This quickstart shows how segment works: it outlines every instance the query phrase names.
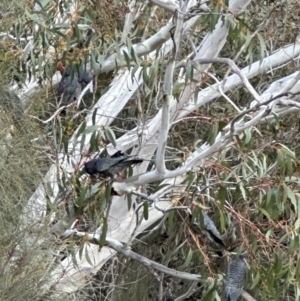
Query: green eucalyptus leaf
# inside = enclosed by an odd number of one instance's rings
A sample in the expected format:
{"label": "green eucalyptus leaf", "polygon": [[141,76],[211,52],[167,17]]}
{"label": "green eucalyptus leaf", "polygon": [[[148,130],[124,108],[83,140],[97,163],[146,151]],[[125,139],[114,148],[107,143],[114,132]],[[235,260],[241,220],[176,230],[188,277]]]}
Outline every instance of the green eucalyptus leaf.
{"label": "green eucalyptus leaf", "polygon": [[148,220],[149,216],[149,205],[148,201],[145,201],[143,204],[143,215],[145,220]]}
{"label": "green eucalyptus leaf", "polygon": [[102,230],[101,233],[99,241],[99,246],[102,247],[105,245],[106,238],[108,227],[108,226],[106,218],[103,218],[103,223],[101,229]]}
{"label": "green eucalyptus leaf", "polygon": [[116,138],[114,133],[113,130],[112,131],[109,127],[105,127],[104,132],[105,130],[105,135],[109,142],[112,143],[113,146],[116,147]]}

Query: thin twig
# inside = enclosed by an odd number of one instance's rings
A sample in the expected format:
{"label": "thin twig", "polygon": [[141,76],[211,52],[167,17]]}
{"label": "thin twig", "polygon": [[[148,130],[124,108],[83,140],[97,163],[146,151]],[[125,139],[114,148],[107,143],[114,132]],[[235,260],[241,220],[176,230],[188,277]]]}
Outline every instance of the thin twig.
{"label": "thin twig", "polygon": [[237,74],[247,89],[258,103],[261,103],[263,100],[250,83],[246,76],[245,76],[237,66],[233,60],[226,58],[200,58],[201,59],[196,59],[192,61],[192,64],[196,65],[197,63],[204,64],[217,63],[221,64],[225,64],[229,66],[233,72]]}
{"label": "thin twig", "polygon": [[35,116],[29,115],[28,116],[37,120],[44,124],[47,124],[48,123],[56,117],[60,112],[69,107],[73,105],[73,102],[65,106],[60,107],[50,118],[44,121],[45,120],[42,120],[39,118]]}
{"label": "thin twig", "polygon": [[[147,200],[154,204],[155,209],[164,213],[166,213],[173,210],[180,210],[182,209],[185,210],[189,208],[186,206],[179,206],[171,207],[167,209],[163,209],[158,206],[159,199],[158,197],[154,197],[148,196],[142,193],[135,191],[131,191],[131,193],[142,198]],[[143,205],[143,203],[139,205],[137,209],[138,211]]]}
{"label": "thin twig", "polygon": [[89,88],[91,94],[92,93],[94,92],[94,87],[93,80],[91,80],[88,84],[81,92],[78,98],[77,105],[78,109],[79,107],[79,106],[83,97]]}
{"label": "thin twig", "polygon": [[[195,281],[200,282],[198,281],[203,281],[201,275],[197,274],[192,274],[175,270],[158,263],[138,254],[132,251],[128,248],[124,247],[124,244],[114,239],[106,238],[106,242],[105,245],[131,259],[136,260],[145,266],[151,267],[151,268],[166,274],[177,278]],[[96,234],[88,234],[84,232],[73,231],[73,237],[84,238],[93,244],[99,245],[100,235]]]}
{"label": "thin twig", "polygon": [[221,84],[217,78],[212,74],[210,72],[204,71],[204,73],[215,80],[218,85],[217,86],[220,93],[233,107],[238,113],[241,113],[242,112],[234,103],[228,96],[226,96],[222,89]]}
{"label": "thin twig", "polygon": [[199,282],[193,282],[190,286],[188,290],[182,295],[178,297],[175,299],[173,300],[176,301],[183,301],[190,296],[196,292],[194,290],[198,283]]}
{"label": "thin twig", "polygon": [[[230,131],[232,135],[234,132],[234,125],[239,119],[245,115],[251,113],[249,112],[254,112],[258,110],[261,106],[263,106],[267,105],[273,101],[280,98],[284,96],[293,95],[291,96],[299,95],[300,93],[300,92],[295,93],[289,92],[284,92],[286,93],[279,94],[272,98],[259,104],[256,104],[255,106],[244,111],[233,119],[230,125]],[[263,115],[266,113],[270,113],[268,111],[268,108],[265,108]],[[300,104],[297,104],[297,108],[298,106]]]}

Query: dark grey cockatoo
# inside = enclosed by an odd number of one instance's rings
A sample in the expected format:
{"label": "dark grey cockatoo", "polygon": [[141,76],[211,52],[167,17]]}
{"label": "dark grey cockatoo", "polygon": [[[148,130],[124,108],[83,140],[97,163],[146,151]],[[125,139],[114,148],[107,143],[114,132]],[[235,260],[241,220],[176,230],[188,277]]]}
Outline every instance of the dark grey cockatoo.
{"label": "dark grey cockatoo", "polygon": [[[205,233],[208,238],[214,245],[221,246],[225,248],[226,248],[226,246],[223,240],[221,235],[216,227],[214,223],[208,215],[207,213],[202,211],[203,220]],[[195,231],[197,226],[198,229],[199,227],[199,223],[198,221],[194,221],[193,224]]]}
{"label": "dark grey cockatoo", "polygon": [[64,69],[60,64],[57,69],[61,72],[62,78],[58,86],[57,95],[61,103],[61,106],[66,105],[78,99],[81,92],[87,85],[93,79],[90,73],[88,73],[86,69],[82,68],[78,71],[76,67],[69,65]]}
{"label": "dark grey cockatoo", "polygon": [[124,154],[120,151],[119,151],[110,157],[109,157],[94,159],[85,163],[85,171],[89,174],[91,175],[98,174],[105,177],[109,177],[113,178],[114,176],[122,171],[126,168],[132,165],[141,163],[144,161],[141,159],[131,159]]}
{"label": "dark grey cockatoo", "polygon": [[244,255],[239,255],[239,257],[234,259],[229,263],[226,278],[226,282],[225,291],[226,301],[236,301],[242,293],[246,276],[246,275],[248,268]]}
{"label": "dark grey cockatoo", "polygon": [[206,212],[202,212],[203,214],[204,228],[206,232],[207,236],[211,242],[215,243],[222,246],[226,248],[226,246],[223,240],[221,235],[216,227],[214,223],[210,218]]}

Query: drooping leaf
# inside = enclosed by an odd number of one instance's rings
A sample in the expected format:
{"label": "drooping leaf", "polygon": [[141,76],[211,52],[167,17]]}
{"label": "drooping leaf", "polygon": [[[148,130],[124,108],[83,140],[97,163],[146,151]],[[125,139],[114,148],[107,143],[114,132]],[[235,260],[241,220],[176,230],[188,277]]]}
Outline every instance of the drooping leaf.
{"label": "drooping leaf", "polygon": [[261,279],[260,277],[260,273],[258,271],[255,276],[253,281],[252,282],[252,286],[251,284],[250,290],[252,290],[257,286]]}
{"label": "drooping leaf", "polygon": [[86,122],[83,122],[79,128],[76,133],[75,138],[78,138],[85,130],[86,126]]}
{"label": "drooping leaf", "polygon": [[92,117],[92,122],[94,126],[96,124],[97,110],[99,109],[95,108],[97,109],[94,109]]}
{"label": "drooping leaf", "polygon": [[290,188],[291,187],[287,186],[283,181],[282,186],[283,188],[285,193],[283,194],[285,195],[289,198],[294,207],[295,212],[298,212],[298,203],[293,192]]}
{"label": "drooping leaf", "polygon": [[91,260],[89,255],[88,248],[85,247],[85,258],[90,265],[93,266],[94,266]]}
{"label": "drooping leaf", "polygon": [[103,223],[101,229],[101,236],[100,234],[99,244],[100,248],[104,246],[105,244],[106,236],[107,234],[108,226],[106,218],[103,217]]}
{"label": "drooping leaf", "polygon": [[104,132],[105,130],[105,135],[107,139],[110,143],[112,143],[113,146],[116,147],[116,138],[114,133],[113,130],[112,131],[109,127],[105,127]]}
{"label": "drooping leaf", "polygon": [[171,230],[174,229],[174,218],[175,210],[171,210],[168,215],[168,226]]}
{"label": "drooping leaf", "polygon": [[130,58],[128,54],[124,49],[123,52],[123,53],[127,67],[128,70],[132,69],[131,68],[131,62]]}
{"label": "drooping leaf", "polygon": [[193,252],[191,248],[189,248],[189,250],[184,262],[181,266],[178,267],[179,270],[185,269],[190,263],[192,259],[193,255],[194,252]]}
{"label": "drooping leaf", "polygon": [[132,199],[131,194],[127,193],[129,194],[126,194],[127,199],[127,203],[128,211],[131,209],[132,205]]}
{"label": "drooping leaf", "polygon": [[81,137],[80,148],[80,152],[82,152],[84,148],[85,144],[86,135],[84,133]]}
{"label": "drooping leaf", "polygon": [[260,44],[261,55],[261,59],[263,59],[265,56],[266,49],[266,45],[264,39],[261,34],[257,33],[257,36],[259,40]]}
{"label": "drooping leaf", "polygon": [[213,301],[215,297],[216,292],[216,288],[214,284],[211,284],[209,289],[208,291],[203,293],[203,298],[202,296],[201,301]]}
{"label": "drooping leaf", "polygon": [[143,215],[145,220],[148,220],[149,216],[149,205],[148,201],[145,201],[143,204]]}
{"label": "drooping leaf", "polygon": [[85,248],[84,244],[82,244],[79,249],[78,255],[79,253],[79,259],[82,260],[83,250],[84,252],[84,246]]}
{"label": "drooping leaf", "polygon": [[94,125],[86,127],[82,133],[87,134],[93,133],[99,129],[99,126],[97,125]]}

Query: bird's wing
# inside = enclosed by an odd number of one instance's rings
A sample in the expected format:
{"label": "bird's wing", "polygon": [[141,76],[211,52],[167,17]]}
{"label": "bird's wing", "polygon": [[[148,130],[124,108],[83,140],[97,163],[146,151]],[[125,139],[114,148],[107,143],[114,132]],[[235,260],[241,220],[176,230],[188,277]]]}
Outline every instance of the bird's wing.
{"label": "bird's wing", "polygon": [[119,164],[127,158],[119,157],[121,158],[100,158],[97,160],[96,167],[98,171],[98,172],[102,172],[106,171],[111,168],[118,165]]}
{"label": "bird's wing", "polygon": [[80,81],[81,85],[86,86],[92,79],[92,78],[88,72],[86,71],[88,70],[82,69],[79,73],[79,83]]}
{"label": "bird's wing", "polygon": [[128,158],[124,157],[126,158],[123,158],[113,165],[111,166],[109,170],[111,174],[116,174],[121,172],[126,168],[132,165],[137,164],[142,162],[144,161],[140,159],[126,160]]}
{"label": "bird's wing", "polygon": [[226,249],[226,246],[221,236],[221,235],[216,227],[214,223],[207,214],[208,213],[203,212],[204,226],[205,229],[214,241],[220,245],[224,246]]}
{"label": "bird's wing", "polygon": [[117,151],[117,152],[110,156],[110,158],[118,158],[122,157],[126,158],[127,156],[123,153],[121,151]]}

